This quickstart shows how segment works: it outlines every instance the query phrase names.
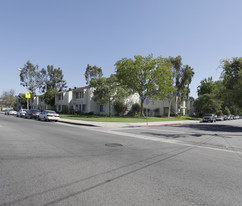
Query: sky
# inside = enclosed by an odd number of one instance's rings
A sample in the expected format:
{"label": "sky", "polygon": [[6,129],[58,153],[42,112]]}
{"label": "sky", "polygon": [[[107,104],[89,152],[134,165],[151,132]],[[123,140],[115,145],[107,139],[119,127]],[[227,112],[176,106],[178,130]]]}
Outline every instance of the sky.
{"label": "sky", "polygon": [[122,58],[132,58],[136,55],[147,56],[152,53],[154,57],[182,56],[182,64],[191,66],[195,73],[190,86],[190,96],[197,97],[197,88],[202,80],[212,76],[214,81],[219,80],[222,71],[221,66],[221,60],[236,57],[241,57],[242,53],[242,0],[101,0],[22,0],[0,0],[0,94],[13,88],[16,94],[27,92],[26,88],[20,85],[20,81],[18,68],[23,68],[27,61],[46,69],[47,65],[53,65],[62,69],[68,88],[86,86],[84,75],[88,63],[102,68],[105,78],[115,73],[115,63]]}

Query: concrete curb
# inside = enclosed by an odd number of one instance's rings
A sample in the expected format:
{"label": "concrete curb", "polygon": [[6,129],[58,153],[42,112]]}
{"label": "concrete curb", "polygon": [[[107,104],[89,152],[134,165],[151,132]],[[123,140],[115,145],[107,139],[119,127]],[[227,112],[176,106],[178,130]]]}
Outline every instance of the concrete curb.
{"label": "concrete curb", "polygon": [[93,124],[83,123],[76,122],[72,122],[60,120],[57,122],[68,124],[78,125],[83,126],[97,127],[101,127]]}
{"label": "concrete curb", "polygon": [[165,123],[159,122],[150,122],[149,126],[148,124],[147,126],[146,123],[123,123],[119,122],[113,123],[115,122],[110,123],[104,122],[94,122],[90,123],[85,121],[80,120],[76,120],[60,119],[59,122],[68,124],[84,126],[104,128],[121,128],[140,127],[151,127],[170,126],[179,126],[185,124],[193,124],[199,122],[197,121],[190,121],[172,122],[163,122]]}
{"label": "concrete curb", "polygon": [[142,125],[138,127],[154,127],[167,126],[178,126],[183,124],[181,123],[172,123],[170,124],[166,124],[152,125]]}

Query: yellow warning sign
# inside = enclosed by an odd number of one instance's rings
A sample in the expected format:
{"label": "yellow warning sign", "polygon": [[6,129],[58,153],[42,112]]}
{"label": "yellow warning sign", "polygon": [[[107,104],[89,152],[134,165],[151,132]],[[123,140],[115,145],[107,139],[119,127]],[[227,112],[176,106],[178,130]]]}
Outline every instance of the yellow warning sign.
{"label": "yellow warning sign", "polygon": [[28,92],[26,93],[25,94],[25,98],[27,98],[27,99],[31,98],[31,94]]}

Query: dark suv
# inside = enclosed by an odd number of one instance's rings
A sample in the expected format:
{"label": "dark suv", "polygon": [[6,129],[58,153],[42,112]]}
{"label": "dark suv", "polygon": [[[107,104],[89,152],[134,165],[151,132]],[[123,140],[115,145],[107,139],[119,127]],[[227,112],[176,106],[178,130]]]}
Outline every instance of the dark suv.
{"label": "dark suv", "polygon": [[39,114],[41,113],[41,111],[36,109],[29,109],[31,110],[27,110],[25,116],[25,118],[30,118],[30,119],[34,118],[37,119]]}
{"label": "dark suv", "polygon": [[205,114],[205,116],[203,118],[202,122],[216,122],[216,115],[212,114]]}

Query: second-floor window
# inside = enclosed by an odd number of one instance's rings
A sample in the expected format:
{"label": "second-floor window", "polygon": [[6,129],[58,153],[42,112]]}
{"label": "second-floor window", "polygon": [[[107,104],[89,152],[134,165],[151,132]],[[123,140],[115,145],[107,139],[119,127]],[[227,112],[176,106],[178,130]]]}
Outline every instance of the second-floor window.
{"label": "second-floor window", "polygon": [[78,92],[76,93],[75,94],[77,100],[79,97],[79,93]]}
{"label": "second-floor window", "polygon": [[84,91],[80,92],[80,98],[84,98],[84,92],[82,92]]}
{"label": "second-floor window", "polygon": [[58,96],[58,100],[63,100],[63,94],[59,94]]}

